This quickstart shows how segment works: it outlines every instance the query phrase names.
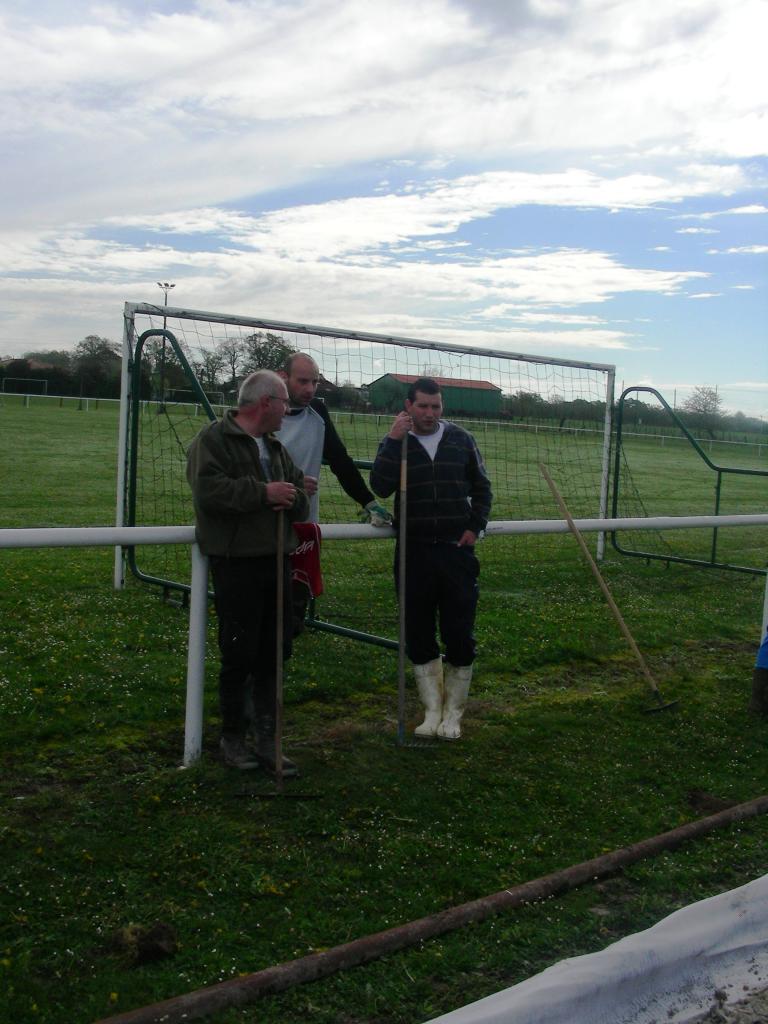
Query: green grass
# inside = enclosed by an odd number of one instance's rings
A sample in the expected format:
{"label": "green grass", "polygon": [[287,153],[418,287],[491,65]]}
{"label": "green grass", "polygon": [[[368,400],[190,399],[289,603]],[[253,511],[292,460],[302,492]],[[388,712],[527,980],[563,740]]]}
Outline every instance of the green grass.
{"label": "green grass", "polygon": [[[767,792],[766,724],[746,712],[762,606],[762,579],[609,556],[604,568],[613,593],[674,710],[649,715],[650,695],[573,541],[563,535],[532,549],[494,537],[481,548],[480,654],[462,741],[419,750],[395,746],[397,664],[395,653],[312,632],[299,639],[286,678],[286,747],[302,766],[302,779],[287,785],[315,799],[262,799],[274,786],[264,775],[236,775],[218,763],[214,623],[209,628],[204,756],[195,768],[181,772],[187,615],[135,581],[120,593],[111,589],[112,553],[109,549],[0,551],[0,856],[3,867],[0,891],[0,1021],[87,1022],[353,939],[491,893],[674,827],[701,814],[690,794],[702,790],[723,801],[744,801]],[[369,965],[212,1018],[221,1024],[421,1021],[523,979],[559,959],[598,949],[683,905],[750,880],[766,870],[767,821],[758,819],[718,832],[593,886],[506,914]],[[112,521],[117,422],[113,410],[39,409],[0,408],[0,428],[7,439],[0,468],[0,526],[99,525]],[[390,542],[324,545],[325,614],[393,637],[396,630]],[[158,920],[173,928],[179,949],[166,959],[140,965],[116,936]],[[417,720],[417,703],[409,693],[408,720]]]}

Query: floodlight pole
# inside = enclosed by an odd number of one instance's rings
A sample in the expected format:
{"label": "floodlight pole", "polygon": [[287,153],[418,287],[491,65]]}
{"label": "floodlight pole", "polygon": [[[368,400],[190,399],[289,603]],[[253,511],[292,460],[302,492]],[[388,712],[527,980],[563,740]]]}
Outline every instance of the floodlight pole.
{"label": "floodlight pole", "polygon": [[[164,294],[164,307],[167,307],[168,303],[168,292],[177,285],[175,283],[163,282],[157,282],[158,286],[163,290]],[[163,329],[166,330],[166,317],[164,313],[163,324]]]}
{"label": "floodlight pole", "polygon": [[[162,391],[163,390],[165,351],[166,339],[163,335],[163,341],[161,357],[160,378],[160,385],[161,389],[160,400],[158,411],[162,413],[164,406],[164,399]],[[175,283],[165,282],[157,282],[158,286],[164,291],[164,305],[163,330],[166,331],[166,313],[168,302],[168,293],[175,285]]]}

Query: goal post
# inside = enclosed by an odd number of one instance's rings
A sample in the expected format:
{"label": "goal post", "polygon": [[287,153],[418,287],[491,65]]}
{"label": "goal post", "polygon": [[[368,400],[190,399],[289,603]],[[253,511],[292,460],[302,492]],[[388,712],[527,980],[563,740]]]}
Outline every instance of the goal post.
{"label": "goal post", "polygon": [[47,396],[48,392],[48,378],[40,378],[0,377],[0,393],[26,395],[40,395]]}
{"label": "goal post", "polygon": [[[413,379],[428,375],[440,381],[445,418],[462,424],[474,435],[488,468],[494,495],[492,517],[501,521],[560,517],[538,467],[547,464],[574,517],[606,517],[608,504],[614,366],[338,328],[145,304],[125,304],[125,357],[131,369],[123,375],[117,521],[119,525],[181,525],[193,522],[193,506],[185,475],[186,449],[207,418],[215,415],[207,396],[223,396],[227,405],[235,403],[238,384],[249,371],[261,367],[280,369],[289,353],[302,350],[315,360],[321,373],[318,391],[344,443],[367,482],[367,470]],[[188,552],[168,546],[142,553],[138,575],[172,588],[187,589],[189,575]],[[324,465],[320,480],[320,524],[358,522],[362,512]],[[195,402],[169,402],[166,395],[192,390]],[[542,546],[546,540],[521,537],[516,543]],[[123,575],[116,557],[116,586]]]}

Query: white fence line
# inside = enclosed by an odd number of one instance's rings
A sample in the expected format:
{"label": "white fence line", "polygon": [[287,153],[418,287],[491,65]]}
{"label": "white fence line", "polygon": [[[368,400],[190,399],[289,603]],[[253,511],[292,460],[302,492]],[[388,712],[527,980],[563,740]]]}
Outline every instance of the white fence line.
{"label": "white fence line", "polygon": [[[25,548],[123,546],[178,544],[190,545],[192,556],[186,690],[184,755],[183,762],[185,768],[200,758],[202,746],[203,710],[208,601],[208,561],[195,542],[195,531],[193,526],[157,527],[0,528],[0,550]],[[738,526],[768,526],[768,514],[751,515],[629,518],[623,519],[583,519],[574,521],[581,532],[595,532],[625,529],[649,530]],[[486,535],[493,536],[528,533],[564,533],[570,528],[563,520],[531,520],[527,521],[497,521],[488,524]],[[395,537],[395,530],[359,524],[323,524],[322,540],[385,539]],[[760,644],[768,628],[768,575],[764,599]]]}
{"label": "white fence line", "polygon": [[[528,423],[512,420],[502,420],[470,415],[458,417],[461,422],[479,422],[486,426],[525,431],[562,433],[603,435],[603,427],[579,427],[567,425],[562,426],[544,423]],[[16,392],[5,392],[0,389],[0,398],[7,397],[41,400],[49,402],[78,403],[85,411],[89,411],[91,402],[98,407],[98,403],[120,403],[120,398]],[[695,436],[695,440],[711,453],[715,445],[728,445],[744,449],[755,448],[757,457],[761,458],[768,449],[768,440],[744,441]],[[628,426],[622,430],[622,436],[643,440],[658,441],[663,448],[667,442],[688,442],[687,438],[681,434],[672,435],[650,431],[634,431]],[[330,408],[331,418],[335,421],[349,415],[372,418],[387,424],[391,421],[393,413],[367,412],[350,409]],[[141,399],[142,406],[167,405],[194,407],[197,413],[202,407],[194,400],[185,401],[148,399]],[[214,409],[223,409],[230,406],[227,402],[210,402]],[[732,433],[739,433],[735,428]]]}

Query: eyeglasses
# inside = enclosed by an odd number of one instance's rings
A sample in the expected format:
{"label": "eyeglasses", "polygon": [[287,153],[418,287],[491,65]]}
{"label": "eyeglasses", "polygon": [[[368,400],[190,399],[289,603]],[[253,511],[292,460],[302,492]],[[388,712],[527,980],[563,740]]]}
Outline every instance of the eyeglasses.
{"label": "eyeglasses", "polygon": [[268,397],[272,400],[279,401],[283,403],[284,407],[289,407],[290,403],[288,399],[281,396],[269,395]]}

